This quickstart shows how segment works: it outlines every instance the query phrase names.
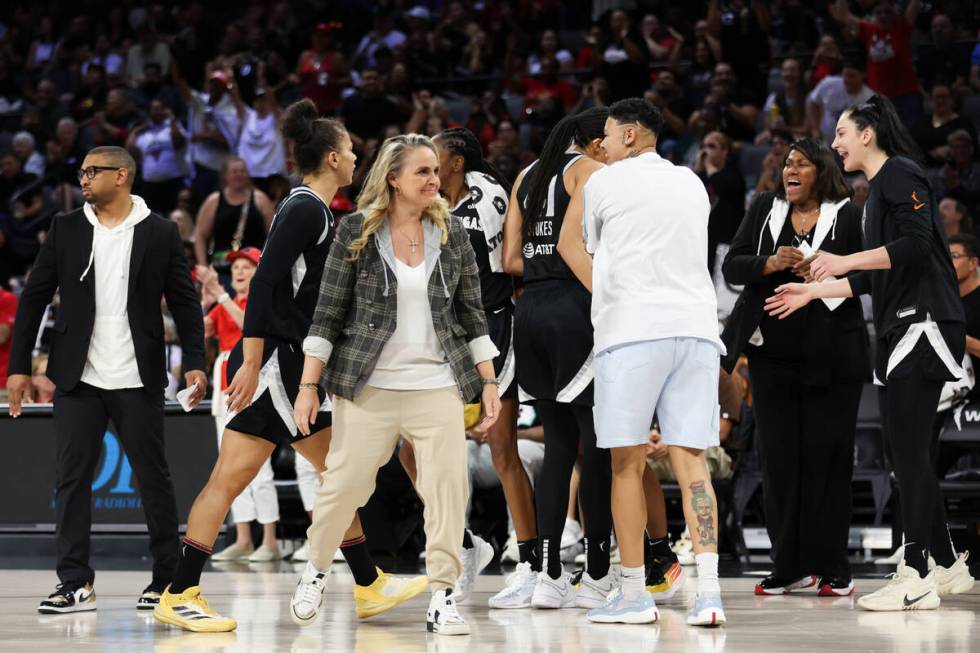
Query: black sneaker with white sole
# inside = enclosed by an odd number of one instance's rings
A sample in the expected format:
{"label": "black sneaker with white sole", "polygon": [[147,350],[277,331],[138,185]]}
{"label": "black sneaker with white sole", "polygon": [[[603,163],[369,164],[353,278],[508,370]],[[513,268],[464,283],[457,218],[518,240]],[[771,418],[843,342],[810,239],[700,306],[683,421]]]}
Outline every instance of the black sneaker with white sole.
{"label": "black sneaker with white sole", "polygon": [[38,605],[38,612],[44,614],[61,614],[96,610],[96,595],[91,584],[82,585],[63,583],[57,586],[56,591]]}
{"label": "black sneaker with white sole", "polygon": [[135,607],[139,610],[152,610],[158,605],[164,588],[160,588],[151,583],[151,584],[144,589],[138,599]]}

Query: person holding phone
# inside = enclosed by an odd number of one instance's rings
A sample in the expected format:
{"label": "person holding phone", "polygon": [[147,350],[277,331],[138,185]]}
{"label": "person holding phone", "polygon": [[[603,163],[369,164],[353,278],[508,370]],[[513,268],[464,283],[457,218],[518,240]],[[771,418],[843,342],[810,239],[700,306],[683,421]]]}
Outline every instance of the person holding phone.
{"label": "person holding phone", "polygon": [[939,608],[941,595],[973,586],[964,554],[956,556],[947,528],[944,503],[930,461],[934,420],[944,382],[963,378],[962,361],[965,349],[965,318],[956,276],[936,204],[922,167],[914,160],[918,151],[890,100],[878,95],[845,111],[837,123],[834,145],[847,172],[863,171],[871,184],[862,222],[867,250],[846,255],[818,252],[800,265],[810,283],[789,283],[779,286],[764,306],[769,314],[784,320],[814,300],[871,294],[877,343],[874,378],[880,389],[884,431],[901,497],[901,515],[905,538],[904,557],[892,579],[880,589],[857,600],[861,608],[874,611],[926,610]]}

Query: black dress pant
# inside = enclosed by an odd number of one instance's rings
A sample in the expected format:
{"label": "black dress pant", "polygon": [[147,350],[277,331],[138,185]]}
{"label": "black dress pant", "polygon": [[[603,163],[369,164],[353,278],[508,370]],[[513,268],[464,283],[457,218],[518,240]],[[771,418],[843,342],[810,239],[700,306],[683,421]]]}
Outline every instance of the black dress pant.
{"label": "black dress pant", "polygon": [[94,570],[89,566],[93,476],[100,457],[104,435],[109,419],[115,424],[122,447],[129,459],[141,497],[150,539],[150,551],[153,558],[153,584],[161,588],[171,581],[178,558],[178,521],[175,494],[164,451],[164,399],[162,390],[150,391],[144,389],[104,390],[80,382],[71,392],[57,391],[54,400],[54,420],[57,456],[56,470],[57,572],[62,583],[89,583],[94,581]]}
{"label": "black dress pant", "polygon": [[852,508],[851,484],[853,472],[855,431],[862,386],[860,382],[835,383],[829,386],[810,386],[802,384],[799,365],[753,356],[749,362],[760,457],[762,463],[767,531],[771,540],[774,575],[780,578],[794,579],[812,575],[851,579],[847,545]]}

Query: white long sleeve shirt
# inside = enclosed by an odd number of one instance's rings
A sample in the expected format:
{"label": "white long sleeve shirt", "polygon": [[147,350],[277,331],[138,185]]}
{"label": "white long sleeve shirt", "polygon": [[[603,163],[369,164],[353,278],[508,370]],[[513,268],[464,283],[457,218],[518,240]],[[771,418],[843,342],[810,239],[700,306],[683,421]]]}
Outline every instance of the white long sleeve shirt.
{"label": "white long sleeve shirt", "polygon": [[81,277],[94,273],[96,313],[86,362],[80,381],[99,388],[109,390],[144,387],[138,369],[127,309],[131,254],[135,227],[151,214],[142,198],[131,194],[132,210],[124,222],[110,230],[100,223],[91,204],[86,203],[83,208],[84,214],[93,227],[93,239],[89,265]]}

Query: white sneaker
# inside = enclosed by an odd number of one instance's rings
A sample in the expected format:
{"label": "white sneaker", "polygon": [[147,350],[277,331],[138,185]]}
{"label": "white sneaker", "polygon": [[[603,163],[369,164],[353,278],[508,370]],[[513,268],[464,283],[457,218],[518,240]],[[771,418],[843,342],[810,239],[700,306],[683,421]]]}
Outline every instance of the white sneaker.
{"label": "white sneaker", "polygon": [[300,626],[310,625],[317,619],[320,608],[327,575],[329,570],[321,572],[308,562],[293,594],[290,603],[290,612],[293,622]]}
{"label": "white sneaker", "polygon": [[473,547],[469,549],[463,549],[461,553],[462,570],[457,580],[453,594],[456,604],[464,604],[470,597],[476,578],[492,560],[495,552],[493,546],[475,534],[471,533]]}
{"label": "white sneaker", "polygon": [[686,530],[684,534],[671,547],[672,551],[676,554],[679,563],[683,566],[694,566],[696,562],[693,550],[693,546]]}
{"label": "white sneaker", "polygon": [[488,604],[491,609],[513,609],[530,608],[537,581],[538,574],[531,568],[531,564],[527,562],[517,564],[515,572],[508,577],[505,588],[489,599]]}
{"label": "white sneaker", "polygon": [[903,559],[899,564],[898,569],[887,584],[874,592],[860,597],[857,602],[858,606],[866,610],[877,611],[934,610],[940,606],[937,583],[937,571],[933,570],[924,578],[920,577],[918,572],[905,564]]}
{"label": "white sneaker", "polygon": [[267,546],[263,544],[250,555],[248,557],[248,562],[270,562],[280,560],[282,556],[277,546],[273,547]]}
{"label": "white sneaker", "polygon": [[520,558],[516,532],[511,531],[501,554],[501,563],[518,563]]}
{"label": "white sneaker", "polygon": [[294,551],[290,557],[291,561],[298,562],[307,562],[309,559],[309,541],[305,539],[303,545]]}
{"label": "white sneaker", "polygon": [[96,610],[96,596],[92,584],[87,584],[79,587],[65,583],[57,586],[56,591],[38,605],[38,612],[44,614],[58,614]]}
{"label": "white sneaker", "polygon": [[452,589],[444,589],[433,593],[426,616],[426,625],[429,632],[445,635],[468,635],[470,631],[469,626],[458,613],[454,595]]}
{"label": "white sneaker", "polygon": [[532,607],[542,609],[559,609],[575,605],[576,590],[571,581],[573,576],[565,570],[558,579],[552,579],[546,571],[538,572],[536,584],[531,601]]}
{"label": "white sneaker", "polygon": [[960,554],[952,566],[948,568],[938,565],[930,556],[929,561],[930,570],[935,569],[938,596],[942,596],[966,593],[973,587],[975,580],[970,573],[967,561],[969,553],[965,552]]}
{"label": "white sneaker", "polygon": [[592,609],[603,607],[606,603],[610,595],[618,586],[618,579],[611,568],[605,577],[595,580],[586,572],[582,575],[575,598],[575,606],[579,608]]}
{"label": "white sneaker", "polygon": [[250,558],[254,551],[252,545],[245,546],[236,542],[221,551],[212,555],[210,560],[219,562],[226,561],[242,560]]}
{"label": "white sneaker", "polygon": [[580,523],[573,519],[567,518],[563,529],[561,540],[561,548],[566,548],[581,541],[584,536]]}

